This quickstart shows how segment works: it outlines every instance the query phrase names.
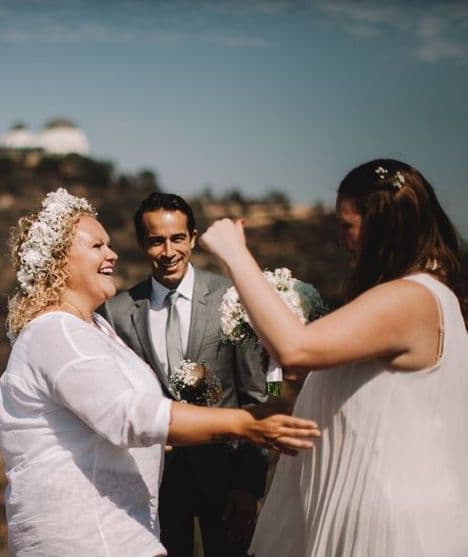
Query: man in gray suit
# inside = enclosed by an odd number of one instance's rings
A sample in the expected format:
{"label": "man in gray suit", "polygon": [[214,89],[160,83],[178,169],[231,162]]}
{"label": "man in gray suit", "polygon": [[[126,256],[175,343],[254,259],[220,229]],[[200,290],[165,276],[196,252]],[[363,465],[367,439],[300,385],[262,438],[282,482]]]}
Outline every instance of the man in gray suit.
{"label": "man in gray suit", "polygon": [[[135,215],[135,227],[138,242],[151,266],[151,276],[128,291],[124,291],[104,305],[102,312],[125,342],[152,367],[166,395],[175,398],[168,379],[176,356],[195,362],[206,362],[208,369],[218,376],[223,390],[219,406],[236,407],[265,401],[265,381],[255,347],[237,347],[221,342],[219,308],[223,295],[230,283],[226,278],[194,267],[190,261],[197,234],[192,209],[181,197],[171,194],[153,193],[143,201]],[[198,517],[202,534],[205,557],[239,557],[245,554],[254,528],[257,500],[263,496],[267,461],[260,450],[244,443],[237,446],[220,443],[196,447],[179,447],[166,451],[166,461],[160,491],[160,508],[161,538],[171,557],[193,557],[193,517]]]}

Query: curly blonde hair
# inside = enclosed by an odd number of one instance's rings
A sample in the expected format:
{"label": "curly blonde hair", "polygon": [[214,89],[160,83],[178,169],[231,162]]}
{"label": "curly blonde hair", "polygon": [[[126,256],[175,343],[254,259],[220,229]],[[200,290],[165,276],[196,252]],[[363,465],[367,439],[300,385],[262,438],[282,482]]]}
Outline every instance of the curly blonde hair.
{"label": "curly blonde hair", "polygon": [[[77,224],[81,216],[86,215],[95,217],[96,213],[91,209],[76,208],[69,211],[62,219],[61,228],[62,233],[59,241],[55,244],[46,274],[35,279],[31,287],[27,290],[18,288],[15,294],[10,300],[8,305],[7,328],[10,340],[14,340],[25,326],[37,315],[48,307],[59,306],[63,300],[63,295],[69,275],[68,258],[71,246],[75,233]],[[10,236],[10,251],[13,265],[16,272],[21,269],[22,263],[20,254],[24,243],[28,239],[31,226],[38,220],[40,212],[20,218],[17,226],[11,229]]]}

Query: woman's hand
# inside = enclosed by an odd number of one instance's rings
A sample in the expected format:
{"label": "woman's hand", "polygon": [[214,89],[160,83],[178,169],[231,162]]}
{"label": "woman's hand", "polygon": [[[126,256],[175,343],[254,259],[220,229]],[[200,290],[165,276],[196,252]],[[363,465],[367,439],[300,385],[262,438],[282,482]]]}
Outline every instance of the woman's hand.
{"label": "woman's hand", "polygon": [[313,439],[320,437],[317,424],[312,421],[278,413],[278,407],[269,402],[244,409],[230,408],[212,408],[193,405],[174,401],[171,405],[171,417],[167,440],[167,444],[177,446],[189,446],[197,444],[226,442],[234,438],[242,438],[260,446],[273,450],[293,455],[297,453],[298,449],[311,449],[314,445]]}
{"label": "woman's hand", "polygon": [[238,220],[235,222],[229,219],[225,218],[213,223],[200,238],[200,245],[206,250],[210,252],[223,262],[226,262],[226,258],[230,255],[235,253],[240,248],[245,247],[246,242],[243,227],[243,220]]}
{"label": "woman's hand", "polygon": [[308,420],[281,414],[265,415],[272,410],[268,410],[268,405],[260,405],[246,409],[246,411],[250,416],[242,426],[239,435],[251,442],[269,449],[292,455],[297,454],[298,449],[308,449],[314,446],[314,439],[320,437],[320,432],[316,423]]}

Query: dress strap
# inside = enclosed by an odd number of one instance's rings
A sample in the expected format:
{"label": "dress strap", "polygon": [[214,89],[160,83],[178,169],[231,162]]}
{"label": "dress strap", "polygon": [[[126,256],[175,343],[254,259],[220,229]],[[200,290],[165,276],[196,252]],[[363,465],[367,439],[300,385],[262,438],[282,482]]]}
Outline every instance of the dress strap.
{"label": "dress strap", "polygon": [[430,291],[435,301],[438,313],[439,328],[436,358],[436,363],[438,363],[442,357],[444,352],[445,338],[445,327],[444,314],[442,306],[442,302],[440,296],[439,288],[447,288],[442,283],[428,274],[424,273],[417,273],[419,274],[409,275],[403,278],[411,280],[420,284]]}
{"label": "dress strap", "polygon": [[444,352],[445,330],[443,314],[440,301],[438,297],[434,295],[438,311],[439,319],[439,333],[438,337],[437,358],[438,362],[441,358]]}

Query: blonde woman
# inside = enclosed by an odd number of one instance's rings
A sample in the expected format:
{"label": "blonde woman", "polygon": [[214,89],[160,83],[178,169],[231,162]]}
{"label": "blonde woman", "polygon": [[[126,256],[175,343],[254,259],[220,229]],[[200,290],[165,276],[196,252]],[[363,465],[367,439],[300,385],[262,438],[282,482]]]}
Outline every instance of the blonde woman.
{"label": "blonde woman", "polygon": [[13,346],[7,368],[0,380],[0,441],[9,481],[6,496],[10,557],[118,556],[153,557],[167,554],[159,540],[158,507],[158,487],[164,444],[193,444],[213,441],[214,436],[224,435],[242,437],[261,445],[289,452],[310,447],[318,433],[314,423],[286,416],[261,417],[258,413],[241,410],[205,408],[174,402],[163,397],[159,384],[149,367],[122,342],[104,319],[94,313],[95,309],[116,293],[112,275],[117,256],[110,246],[108,236],[88,202],[61,189],[47,195],[40,212],[20,220],[11,245],[20,287],[10,304],[8,324]]}

